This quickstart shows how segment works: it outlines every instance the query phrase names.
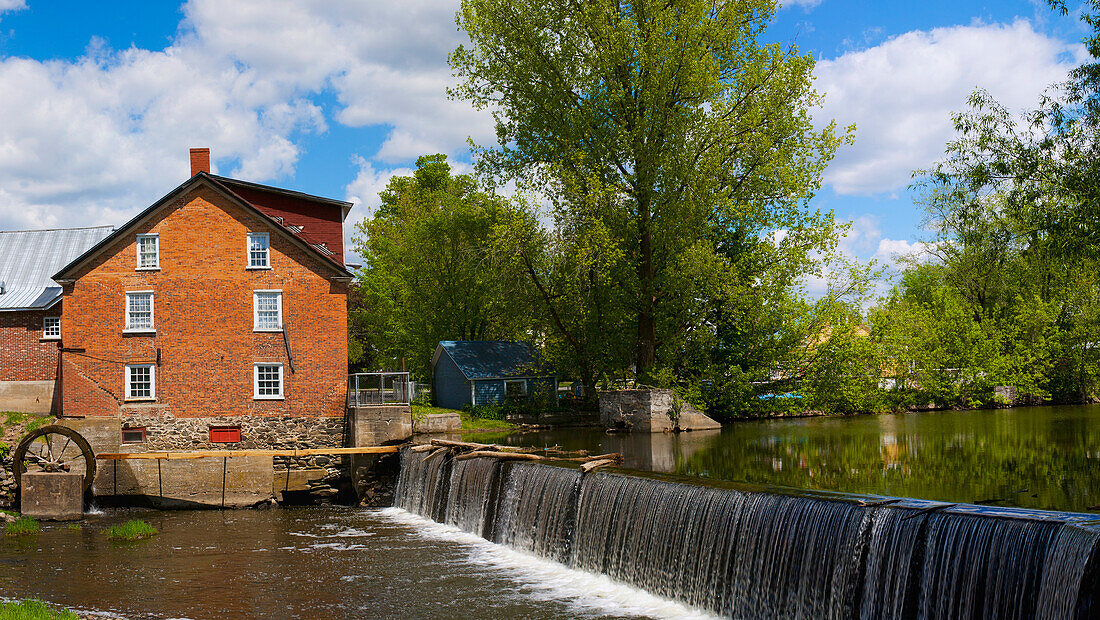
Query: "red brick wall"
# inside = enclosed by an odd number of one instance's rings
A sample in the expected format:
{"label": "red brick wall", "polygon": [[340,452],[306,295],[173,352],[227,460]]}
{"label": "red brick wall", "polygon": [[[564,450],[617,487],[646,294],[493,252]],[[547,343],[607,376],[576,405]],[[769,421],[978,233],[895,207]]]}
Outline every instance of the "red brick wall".
{"label": "red brick wall", "polygon": [[43,328],[43,317],[48,316],[61,316],[61,305],[57,304],[51,309],[43,311],[24,311],[0,312],[0,381],[48,381],[55,380],[58,360],[58,340],[42,340]]}
{"label": "red brick wall", "polygon": [[344,264],[342,211],[341,207],[322,204],[240,186],[234,186],[231,190],[268,215],[283,217],[287,224],[303,226],[302,236],[312,243],[325,243],[327,247],[336,254],[332,257]]}
{"label": "red brick wall", "polygon": [[[86,265],[73,284],[66,286],[62,326],[66,348],[83,348],[83,353],[64,352],[62,392],[64,415],[167,414],[178,418],[250,415],[343,416],[347,376],[346,285],[329,281],[322,260],[296,247],[260,218],[234,206],[217,193],[201,187],[187,193],[160,211],[157,218],[126,234],[98,258]],[[257,289],[282,289],[283,315],[289,331],[295,372],[291,373],[282,333],[253,333],[253,291]],[[154,290],[156,335],[123,335],[126,290]],[[159,348],[161,361],[155,372],[156,403],[125,403],[124,364],[156,361]],[[253,400],[253,362],[283,362],[285,400]],[[271,270],[246,270],[246,232],[271,232]],[[136,271],[135,234],[159,233],[160,271]]]}

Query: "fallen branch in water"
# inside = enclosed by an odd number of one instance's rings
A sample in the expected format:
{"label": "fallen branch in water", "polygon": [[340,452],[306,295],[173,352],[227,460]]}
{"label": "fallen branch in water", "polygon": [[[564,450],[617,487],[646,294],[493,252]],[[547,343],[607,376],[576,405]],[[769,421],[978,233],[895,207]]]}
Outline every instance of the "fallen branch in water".
{"label": "fallen branch in water", "polygon": [[593,460],[583,463],[580,467],[583,473],[588,473],[595,469],[615,464],[617,462],[613,459],[602,459],[598,460]]}
{"label": "fallen branch in water", "polygon": [[544,460],[545,457],[533,454],[510,452],[490,451],[485,450],[481,451],[474,451],[461,454],[455,457],[455,460],[464,460],[481,457],[497,458],[503,460]]}

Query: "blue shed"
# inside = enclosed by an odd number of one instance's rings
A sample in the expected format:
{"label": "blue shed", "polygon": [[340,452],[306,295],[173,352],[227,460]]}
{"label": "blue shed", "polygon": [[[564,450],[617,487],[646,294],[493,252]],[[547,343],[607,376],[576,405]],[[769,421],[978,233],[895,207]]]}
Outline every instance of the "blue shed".
{"label": "blue shed", "polygon": [[557,375],[544,365],[532,347],[526,343],[505,341],[443,341],[438,344],[433,357],[433,396],[436,406],[453,409],[461,409],[467,405],[503,404],[508,398],[524,398],[539,393],[557,395]]}

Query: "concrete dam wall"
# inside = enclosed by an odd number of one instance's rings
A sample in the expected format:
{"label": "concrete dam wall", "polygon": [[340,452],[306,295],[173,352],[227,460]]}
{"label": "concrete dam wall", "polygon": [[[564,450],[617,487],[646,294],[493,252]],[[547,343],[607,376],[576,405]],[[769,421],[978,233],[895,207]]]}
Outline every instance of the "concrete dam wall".
{"label": "concrete dam wall", "polygon": [[404,509],[502,544],[579,569],[600,574],[729,618],[1088,618],[1100,613],[1100,521],[1090,515],[948,504],[918,500],[802,491],[728,483],[710,484],[658,474],[584,473],[570,467],[482,458],[463,460],[403,451],[395,504]]}

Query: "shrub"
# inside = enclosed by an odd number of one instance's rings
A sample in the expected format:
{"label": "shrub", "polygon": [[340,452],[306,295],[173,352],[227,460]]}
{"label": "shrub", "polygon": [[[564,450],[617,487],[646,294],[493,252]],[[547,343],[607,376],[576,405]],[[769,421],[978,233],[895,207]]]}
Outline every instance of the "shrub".
{"label": "shrub", "polygon": [[0,620],[80,620],[79,616],[68,610],[51,608],[41,601],[37,600],[24,600],[22,601],[0,602]]}
{"label": "shrub", "polygon": [[36,520],[32,518],[23,516],[12,522],[7,523],[5,527],[5,535],[12,537],[36,535],[39,530],[39,526]]}
{"label": "shrub", "polygon": [[0,462],[7,458],[10,453],[11,449],[10,445],[4,442],[0,441]]}
{"label": "shrub", "polygon": [[149,538],[158,534],[158,531],[149,524],[141,520],[135,519],[127,522],[121,525],[109,528],[106,533],[110,539],[131,541]]}

